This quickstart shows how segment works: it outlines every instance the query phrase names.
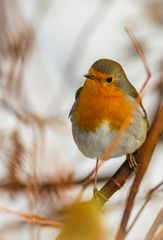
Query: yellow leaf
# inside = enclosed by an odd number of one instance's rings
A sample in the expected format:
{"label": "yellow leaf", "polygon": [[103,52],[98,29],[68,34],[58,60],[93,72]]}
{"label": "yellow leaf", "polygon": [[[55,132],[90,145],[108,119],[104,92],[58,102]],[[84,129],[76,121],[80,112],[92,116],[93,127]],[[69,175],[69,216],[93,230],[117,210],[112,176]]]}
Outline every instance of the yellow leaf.
{"label": "yellow leaf", "polygon": [[86,203],[81,203],[77,205],[73,206],[69,212],[67,218],[65,225],[58,239],[59,240],[104,240],[106,239],[105,234],[106,233],[103,226],[102,219],[102,213],[101,211],[95,203],[91,202],[84,202]]}

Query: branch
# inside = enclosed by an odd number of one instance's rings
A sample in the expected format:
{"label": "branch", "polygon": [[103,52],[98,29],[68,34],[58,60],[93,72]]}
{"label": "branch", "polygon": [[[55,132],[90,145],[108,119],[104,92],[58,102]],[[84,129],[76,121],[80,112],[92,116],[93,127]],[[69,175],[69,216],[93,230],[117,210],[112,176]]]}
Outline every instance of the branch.
{"label": "branch", "polygon": [[152,125],[145,143],[141,149],[140,155],[135,158],[138,163],[138,167],[134,181],[131,187],[126,206],[122,219],[119,230],[118,231],[116,239],[120,240],[125,238],[127,224],[133,207],[135,198],[139,189],[140,184],[142,180],[150,162],[151,158],[153,152],[159,137],[163,130],[163,123],[162,125],[163,119],[163,106],[161,106],[158,110]]}
{"label": "branch", "polygon": [[141,97],[141,95],[142,95],[145,88],[150,78],[151,78],[151,74],[149,66],[146,58],[142,47],[141,46],[141,45],[132,32],[132,31],[127,28],[125,28],[125,30],[130,38],[132,43],[140,58],[141,59],[145,69],[147,76],[145,81],[139,93]]}
{"label": "branch", "polygon": [[144,203],[143,204],[138,212],[135,217],[131,224],[126,233],[126,235],[130,232],[133,227],[138,219],[145,208],[147,204],[151,199],[154,193],[163,185],[163,181],[160,182],[160,183],[155,186],[155,187],[150,190],[149,191],[146,196],[145,199]]}
{"label": "branch", "polygon": [[49,227],[58,228],[62,228],[64,225],[62,223],[47,219],[47,218],[42,217],[38,216],[25,213],[17,211],[16,211],[3,207],[0,206],[0,213],[3,214],[10,214],[18,217],[24,220],[24,221],[34,225],[39,225]]}
{"label": "branch", "polygon": [[[52,192],[56,193],[56,189],[65,189],[71,188],[77,186],[85,185],[85,178],[83,179],[67,179],[59,181],[51,181],[41,182],[41,184],[38,180],[37,184],[39,191],[40,195],[43,192],[48,192],[46,193]],[[30,190],[29,187],[29,183],[24,182],[19,179],[12,179],[12,182],[11,180],[7,181],[4,181],[0,183],[0,191],[6,191],[11,192],[16,194],[17,192],[21,191],[21,193],[28,190],[29,191],[31,190],[32,192],[32,188]],[[107,181],[108,177],[109,176],[102,176],[98,178],[98,183],[103,183]],[[93,184],[94,184],[94,178],[92,178],[87,185],[87,186]],[[29,177],[27,182],[29,181],[30,177]],[[32,182],[31,185],[32,186]]]}
{"label": "branch", "polygon": [[159,240],[163,239],[163,226],[157,234],[155,238],[155,240]]}
{"label": "branch", "polygon": [[[144,240],[151,240],[156,238],[154,236],[160,225],[163,224],[163,207],[158,214],[149,231],[146,236]],[[162,239],[161,237],[160,239]]]}

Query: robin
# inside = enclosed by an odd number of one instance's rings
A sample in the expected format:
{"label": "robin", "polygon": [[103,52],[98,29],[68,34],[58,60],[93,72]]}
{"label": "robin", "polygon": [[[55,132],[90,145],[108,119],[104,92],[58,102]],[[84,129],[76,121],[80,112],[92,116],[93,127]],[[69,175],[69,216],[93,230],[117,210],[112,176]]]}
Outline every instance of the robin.
{"label": "robin", "polygon": [[[84,75],[86,79],[83,86],[78,89],[75,96],[75,101],[69,114],[72,124],[72,131],[74,140],[79,149],[86,157],[91,158],[101,159],[103,155],[118,133],[123,124],[128,122],[128,126],[119,142],[111,154],[110,158],[116,158],[124,155],[131,156],[134,152],[140,148],[145,141],[148,129],[148,123],[147,116],[139,95],[135,88],[129,81],[123,69],[120,64],[112,60],[106,59],[99,59],[90,68],[88,74]],[[133,158],[128,158],[133,160],[130,163],[130,167],[135,167],[136,163]],[[134,107],[132,106],[136,106],[135,112],[133,115]],[[138,103],[135,102],[139,99]]]}

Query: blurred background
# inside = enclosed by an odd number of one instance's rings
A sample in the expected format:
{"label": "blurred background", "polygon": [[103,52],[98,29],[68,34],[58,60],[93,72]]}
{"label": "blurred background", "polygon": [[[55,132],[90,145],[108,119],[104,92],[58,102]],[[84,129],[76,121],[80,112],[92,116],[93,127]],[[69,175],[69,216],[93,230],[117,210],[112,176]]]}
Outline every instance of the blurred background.
{"label": "blurred background", "polygon": [[[76,90],[83,84],[85,74],[92,63],[101,58],[108,58],[120,62],[132,84],[139,91],[146,78],[144,67],[124,29],[125,27],[129,27],[139,40],[143,48],[151,70],[152,75],[142,100],[151,124],[163,90],[163,0],[82,0],[54,0],[0,0],[0,6],[0,152],[0,240],[33,239],[54,239],[60,232],[56,229],[36,226],[32,226],[13,214],[6,214],[1,210],[5,208],[46,217],[50,219],[58,219],[60,211],[74,202],[82,188],[80,182],[95,168],[95,161],[84,157],[79,151],[73,141],[71,133],[71,126],[68,116],[71,107],[73,103]],[[151,163],[142,184],[131,219],[139,208],[149,190],[157,184],[162,181],[163,155],[162,138],[154,151]],[[114,239],[123,211],[133,175],[121,190],[114,195],[104,209],[105,226],[109,229],[110,239]],[[126,239],[131,240],[143,239],[162,206],[162,191],[160,190],[154,195],[138,221]],[[102,186],[105,182],[118,168],[125,158],[121,157],[116,161],[111,160],[103,164],[98,174],[100,182],[98,187]],[[92,195],[92,184],[85,190],[83,199],[89,199]]]}

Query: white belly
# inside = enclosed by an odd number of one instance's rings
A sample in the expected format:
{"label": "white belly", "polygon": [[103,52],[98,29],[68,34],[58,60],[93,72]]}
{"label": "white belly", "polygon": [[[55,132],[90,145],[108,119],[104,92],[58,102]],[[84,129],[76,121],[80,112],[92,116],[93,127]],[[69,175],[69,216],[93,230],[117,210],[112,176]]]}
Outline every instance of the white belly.
{"label": "white belly", "polygon": [[[93,158],[98,158],[100,159],[108,148],[117,134],[117,131],[110,129],[109,125],[107,122],[103,122],[100,128],[94,132],[86,132],[82,130],[81,130],[77,127],[75,122],[72,116],[72,126],[73,138],[79,149],[86,157]],[[118,157],[123,155],[130,154],[134,152],[141,147],[141,146],[144,142],[146,138],[147,130],[147,124],[141,112],[137,111],[132,122],[127,129],[124,134],[120,141],[120,142],[113,151],[111,155],[111,158]]]}

